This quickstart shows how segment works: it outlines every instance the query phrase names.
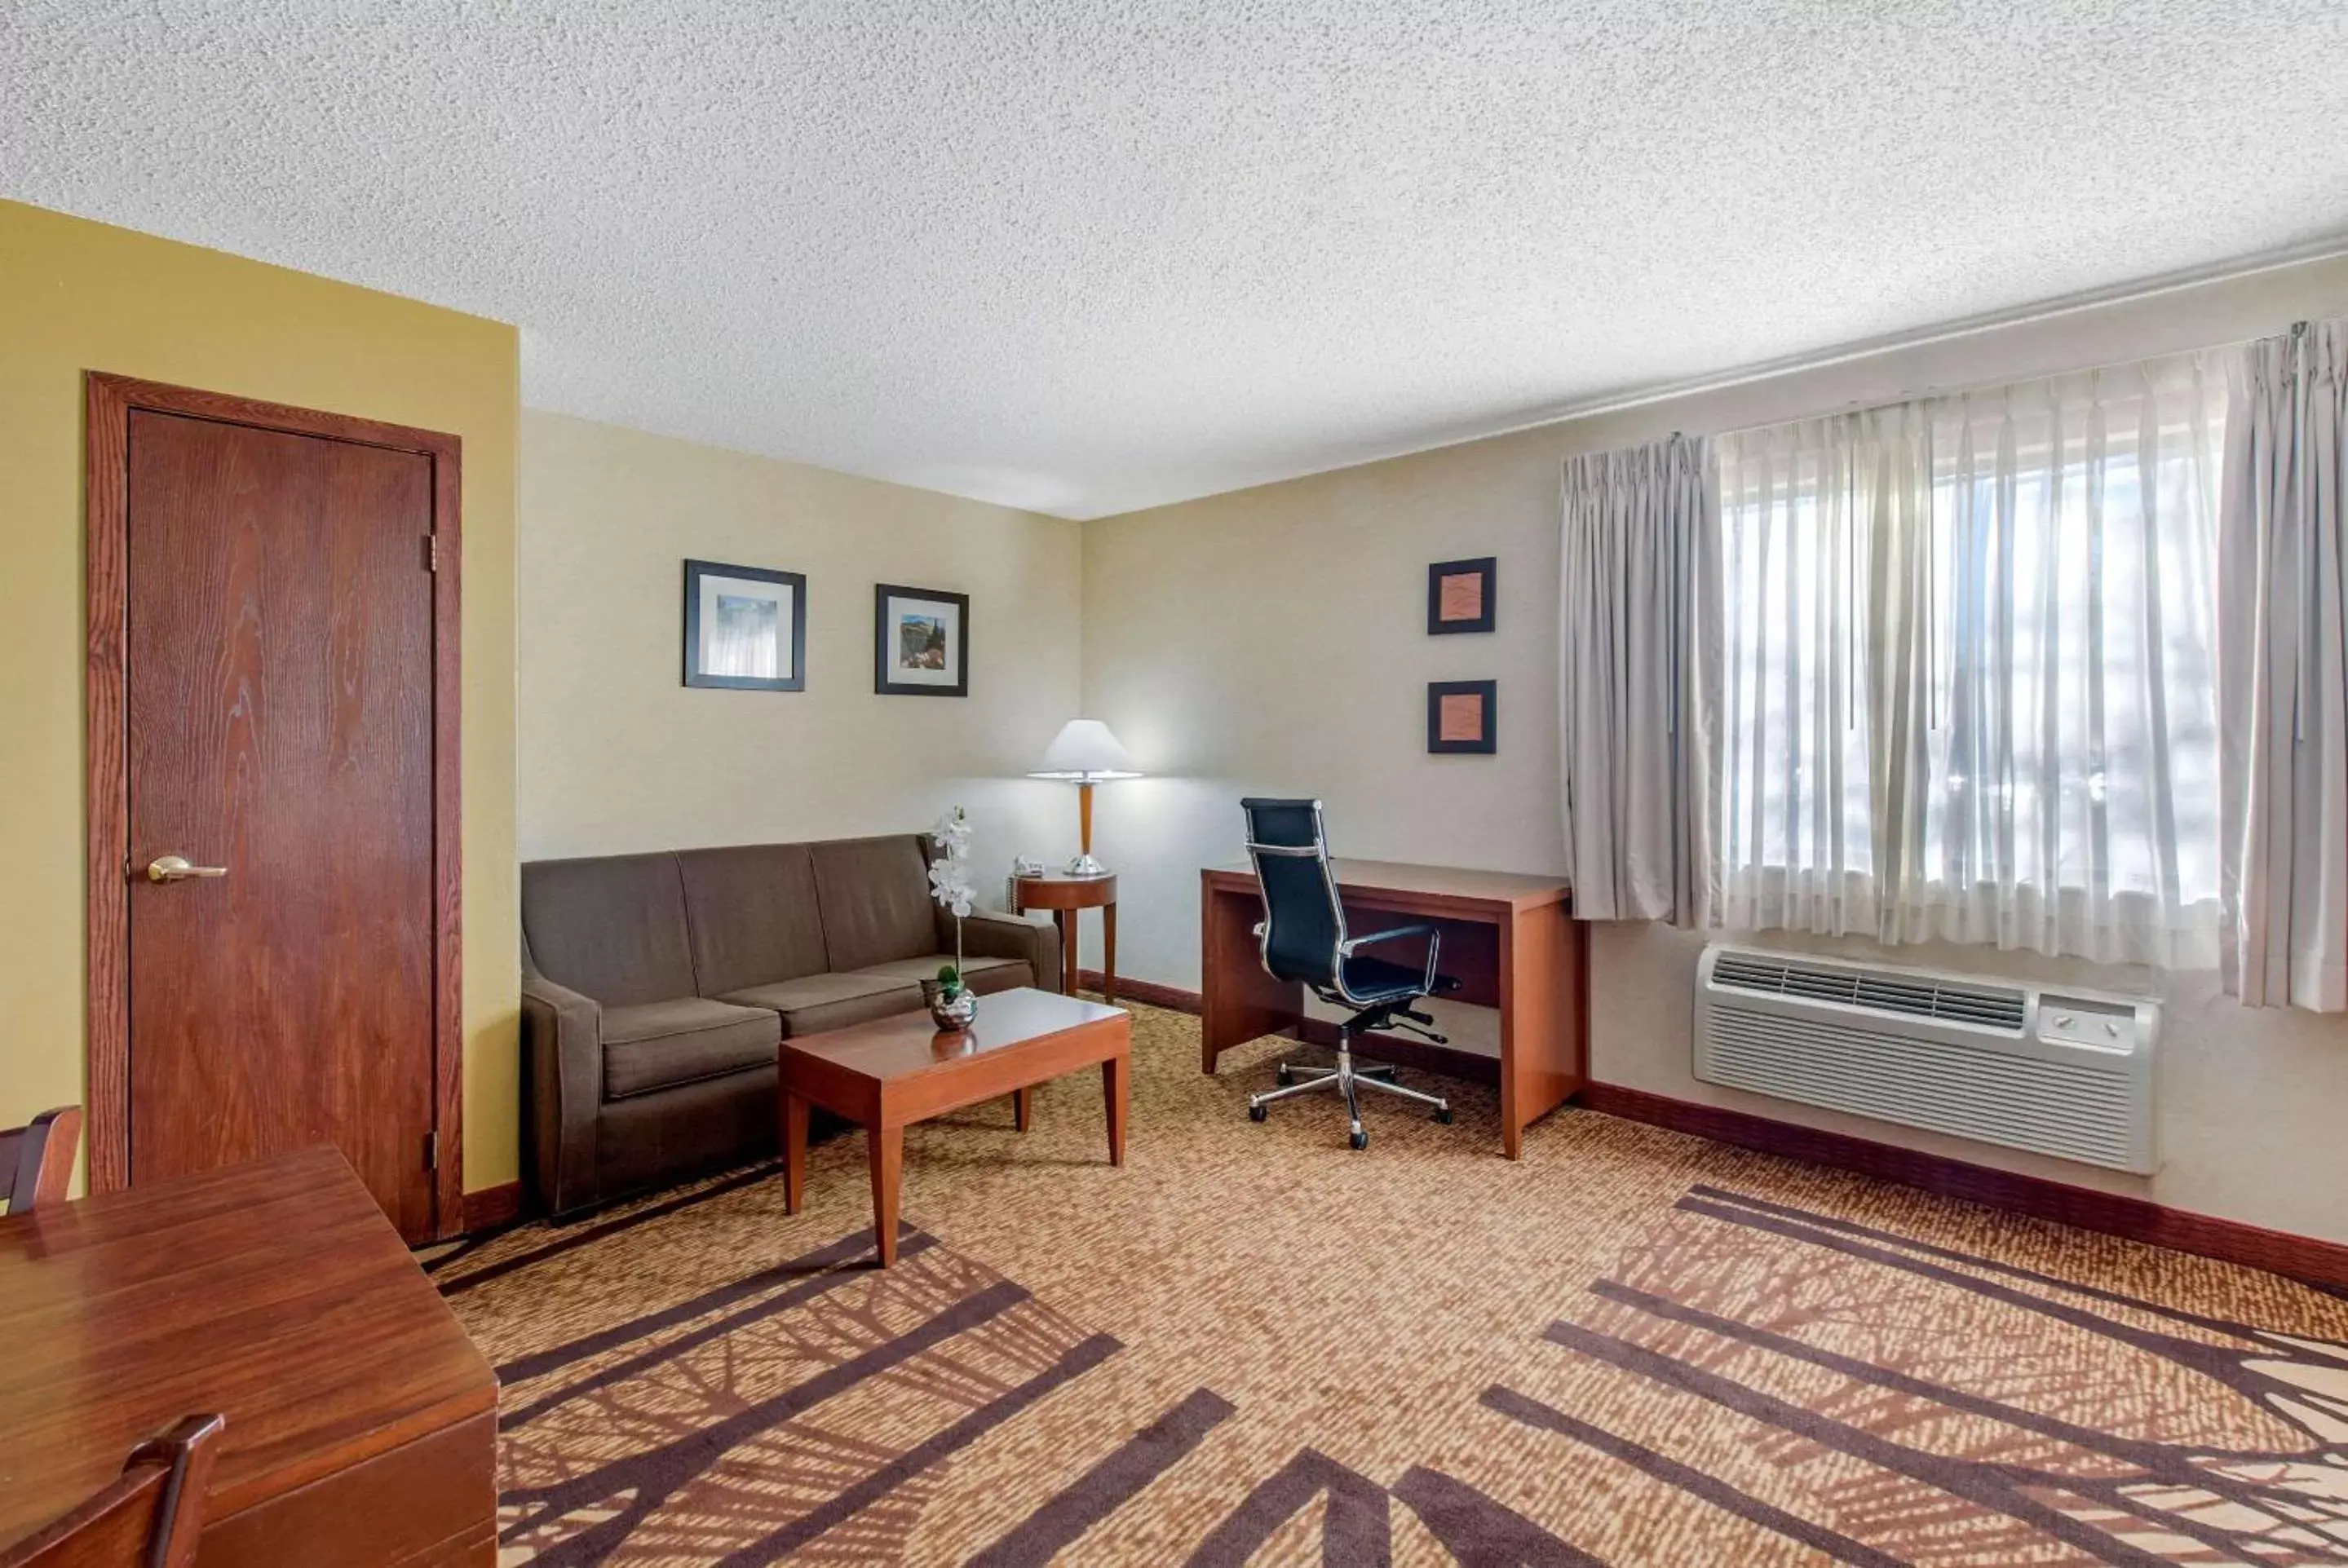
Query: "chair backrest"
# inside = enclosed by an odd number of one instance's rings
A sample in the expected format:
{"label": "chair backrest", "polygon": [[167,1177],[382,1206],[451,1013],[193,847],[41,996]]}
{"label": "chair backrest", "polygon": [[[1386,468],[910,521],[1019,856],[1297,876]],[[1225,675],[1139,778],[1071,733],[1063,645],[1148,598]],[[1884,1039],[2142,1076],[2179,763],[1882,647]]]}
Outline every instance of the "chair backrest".
{"label": "chair backrest", "polygon": [[1263,967],[1276,978],[1323,987],[1334,983],[1345,927],[1329,857],[1320,801],[1308,799],[1249,798],[1241,801],[1248,821],[1248,845],[1262,897],[1266,918],[1261,944]]}
{"label": "chair backrest", "polygon": [[188,1568],[193,1563],[203,1521],[205,1495],[225,1419],[217,1413],[185,1417],[166,1432],[134,1448],[120,1475],[74,1510],[27,1538],[0,1549],[0,1568]]}
{"label": "chair backrest", "polygon": [[77,1106],[66,1106],[42,1112],[22,1128],[0,1130],[0,1199],[10,1214],[24,1214],[37,1206],[66,1200],[78,1148],[82,1112]]}

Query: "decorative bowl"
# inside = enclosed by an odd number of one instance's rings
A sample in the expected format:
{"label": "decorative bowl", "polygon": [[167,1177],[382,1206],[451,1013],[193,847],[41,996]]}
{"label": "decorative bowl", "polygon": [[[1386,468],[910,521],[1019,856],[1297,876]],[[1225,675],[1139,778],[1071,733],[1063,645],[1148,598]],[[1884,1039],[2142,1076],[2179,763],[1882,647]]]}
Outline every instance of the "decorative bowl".
{"label": "decorative bowl", "polygon": [[921,981],[923,999],[932,1020],[942,1031],[960,1030],[967,1028],[974,1019],[977,996],[966,987],[949,988],[945,982],[933,979]]}

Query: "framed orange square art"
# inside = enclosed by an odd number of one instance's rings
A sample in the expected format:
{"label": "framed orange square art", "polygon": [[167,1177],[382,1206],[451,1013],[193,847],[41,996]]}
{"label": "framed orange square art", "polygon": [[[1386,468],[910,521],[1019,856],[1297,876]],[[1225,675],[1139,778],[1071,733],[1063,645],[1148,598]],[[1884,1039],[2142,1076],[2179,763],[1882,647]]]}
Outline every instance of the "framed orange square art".
{"label": "framed orange square art", "polygon": [[1431,753],[1491,754],[1497,751],[1497,681],[1429,682],[1427,689],[1427,751]]}
{"label": "framed orange square art", "polygon": [[1489,557],[1435,563],[1428,567],[1427,608],[1427,630],[1430,635],[1483,632],[1495,630],[1496,558]]}

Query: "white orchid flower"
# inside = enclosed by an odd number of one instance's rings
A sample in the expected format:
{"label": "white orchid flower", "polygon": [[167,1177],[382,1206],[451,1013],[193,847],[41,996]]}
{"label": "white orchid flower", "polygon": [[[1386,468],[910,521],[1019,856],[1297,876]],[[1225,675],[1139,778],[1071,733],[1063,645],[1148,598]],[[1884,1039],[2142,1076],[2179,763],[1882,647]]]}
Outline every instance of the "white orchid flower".
{"label": "white orchid flower", "polygon": [[930,865],[928,875],[934,900],[955,918],[955,959],[953,968],[953,984],[958,988],[963,982],[962,921],[972,914],[977,895],[967,866],[973,829],[963,808],[958,805],[941,816],[927,835],[941,853]]}

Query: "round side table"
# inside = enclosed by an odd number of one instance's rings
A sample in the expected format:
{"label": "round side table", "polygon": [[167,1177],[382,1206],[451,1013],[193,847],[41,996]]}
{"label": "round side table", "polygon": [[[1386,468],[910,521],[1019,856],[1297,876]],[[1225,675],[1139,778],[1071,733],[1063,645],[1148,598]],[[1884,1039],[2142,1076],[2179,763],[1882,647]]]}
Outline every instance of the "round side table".
{"label": "round side table", "polygon": [[1072,996],[1078,991],[1077,914],[1085,908],[1100,908],[1103,919],[1103,951],[1102,992],[1105,1001],[1114,1004],[1116,978],[1117,878],[1114,874],[1075,877],[1059,872],[1014,877],[1013,898],[1016,914],[1032,908],[1051,910],[1061,938],[1064,991]]}

